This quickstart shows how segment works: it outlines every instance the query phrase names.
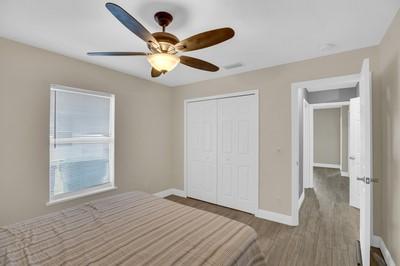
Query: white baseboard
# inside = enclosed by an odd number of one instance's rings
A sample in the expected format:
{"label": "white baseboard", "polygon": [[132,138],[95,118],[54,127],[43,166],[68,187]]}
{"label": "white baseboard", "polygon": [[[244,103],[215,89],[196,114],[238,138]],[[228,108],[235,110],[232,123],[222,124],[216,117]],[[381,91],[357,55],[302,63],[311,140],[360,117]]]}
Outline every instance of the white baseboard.
{"label": "white baseboard", "polygon": [[167,189],[153,194],[153,195],[164,198],[171,195],[175,195],[181,197],[186,197],[186,195],[185,191],[179,189],[171,188],[172,189]]}
{"label": "white baseboard", "polygon": [[301,207],[305,198],[305,192],[303,189],[303,192],[299,199],[298,204],[298,209],[299,211]]}
{"label": "white baseboard", "polygon": [[261,209],[258,209],[255,214],[256,217],[284,224],[294,226],[293,220],[291,216],[274,212],[269,211]]}
{"label": "white baseboard", "polygon": [[347,172],[341,171],[341,176],[348,177],[349,177],[349,172]]}
{"label": "white baseboard", "polygon": [[340,164],[332,164],[318,163],[314,163],[313,166],[316,167],[329,168],[338,169],[342,168],[340,166]]}
{"label": "white baseboard", "polygon": [[381,237],[376,235],[373,235],[371,241],[371,245],[374,247],[380,248],[386,263],[389,266],[395,266],[395,263],[386,245]]}

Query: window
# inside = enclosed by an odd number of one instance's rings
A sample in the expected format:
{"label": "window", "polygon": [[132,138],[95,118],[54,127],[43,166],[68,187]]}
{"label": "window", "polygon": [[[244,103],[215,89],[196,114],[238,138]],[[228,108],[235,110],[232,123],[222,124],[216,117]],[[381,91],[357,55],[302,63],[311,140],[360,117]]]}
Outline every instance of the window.
{"label": "window", "polygon": [[49,177],[50,189],[49,204],[100,192],[115,188],[114,183],[114,96],[110,94],[76,89],[55,85],[51,89],[50,112],[50,162]]}

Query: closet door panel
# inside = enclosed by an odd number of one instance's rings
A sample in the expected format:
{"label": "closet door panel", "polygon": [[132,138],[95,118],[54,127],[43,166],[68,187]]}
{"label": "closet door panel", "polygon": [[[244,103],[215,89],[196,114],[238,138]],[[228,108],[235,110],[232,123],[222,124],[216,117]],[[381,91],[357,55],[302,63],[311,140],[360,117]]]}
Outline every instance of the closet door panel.
{"label": "closet door panel", "polygon": [[216,100],[194,102],[187,104],[187,166],[188,196],[209,202],[216,203],[217,171],[217,105]]}
{"label": "closet door panel", "polygon": [[257,206],[257,169],[257,151],[256,147],[257,129],[256,97],[253,95],[248,96],[236,97],[222,99],[218,99],[218,179],[217,200],[218,204],[245,211],[254,213]]}
{"label": "closet door panel", "polygon": [[250,172],[250,168],[246,166],[239,166],[238,169],[238,200],[243,200],[247,201],[251,199],[249,187]]}
{"label": "closet door panel", "polygon": [[236,202],[237,208],[249,212],[255,212],[257,207],[257,194],[258,185],[257,164],[258,158],[256,141],[258,136],[257,131],[257,127],[258,123],[257,118],[257,108],[256,97],[253,95],[238,98],[236,112],[238,137],[237,150],[238,188]]}
{"label": "closet door panel", "polygon": [[218,204],[233,208],[235,207],[235,196],[237,192],[236,181],[237,170],[232,162],[234,156],[235,142],[235,116],[234,107],[228,98],[218,100],[218,157],[218,177],[217,200]]}

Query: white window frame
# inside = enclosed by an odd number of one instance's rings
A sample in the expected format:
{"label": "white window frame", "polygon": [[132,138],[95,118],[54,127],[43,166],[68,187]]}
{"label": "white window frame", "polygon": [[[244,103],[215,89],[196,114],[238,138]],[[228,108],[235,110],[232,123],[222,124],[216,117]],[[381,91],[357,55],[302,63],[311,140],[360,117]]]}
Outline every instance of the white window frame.
{"label": "white window frame", "polygon": [[116,189],[115,182],[115,163],[114,159],[115,139],[115,95],[103,92],[85,90],[69,87],[58,85],[50,85],[50,91],[62,91],[70,93],[84,94],[97,97],[106,98],[110,100],[110,118],[109,127],[110,137],[93,137],[71,138],[52,138],[49,133],[49,167],[51,163],[52,153],[52,145],[56,144],[91,143],[100,143],[109,144],[109,183],[88,188],[73,192],[69,192],[58,195],[53,195],[51,186],[50,175],[49,176],[49,200],[46,204],[47,206],[95,194]]}

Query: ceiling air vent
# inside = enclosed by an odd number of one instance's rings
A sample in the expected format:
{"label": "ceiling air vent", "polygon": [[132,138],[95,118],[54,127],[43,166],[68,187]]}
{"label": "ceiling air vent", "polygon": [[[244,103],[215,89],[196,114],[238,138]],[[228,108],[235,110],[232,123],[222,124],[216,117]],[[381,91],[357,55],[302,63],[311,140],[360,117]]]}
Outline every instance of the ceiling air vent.
{"label": "ceiling air vent", "polygon": [[237,63],[236,63],[228,65],[223,66],[224,69],[226,70],[230,70],[236,68],[242,67],[243,65],[243,64],[239,62]]}

